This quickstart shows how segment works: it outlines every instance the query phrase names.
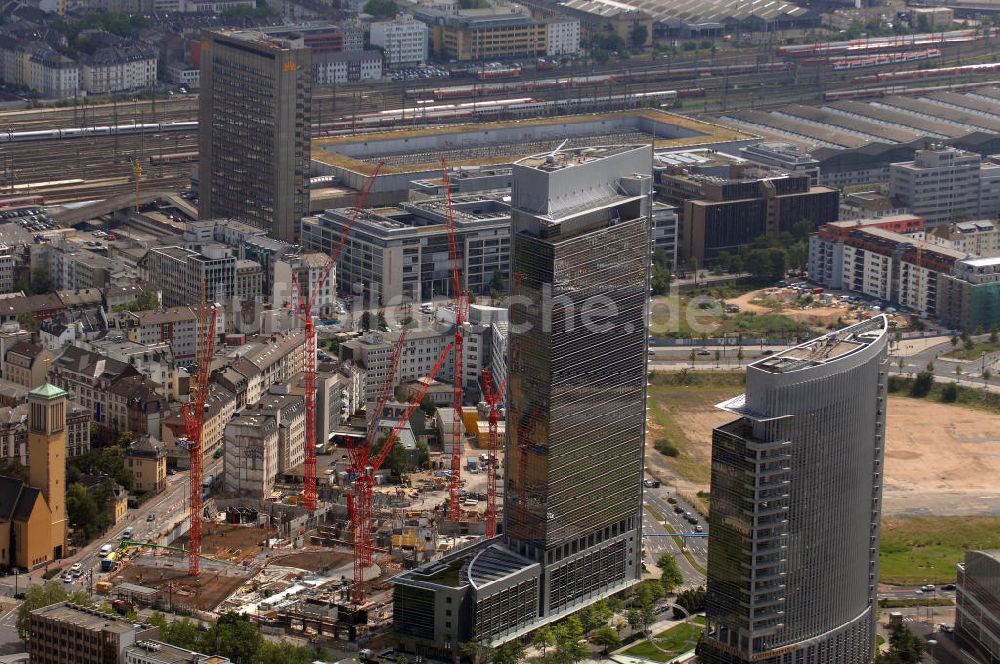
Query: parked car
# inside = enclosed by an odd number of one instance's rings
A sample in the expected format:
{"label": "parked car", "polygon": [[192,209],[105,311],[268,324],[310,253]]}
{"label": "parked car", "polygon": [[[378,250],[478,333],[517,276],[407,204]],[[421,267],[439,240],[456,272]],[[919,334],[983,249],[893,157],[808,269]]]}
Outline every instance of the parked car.
{"label": "parked car", "polygon": [[156,519],[156,512],[152,512],[148,514],[147,518],[147,522],[154,522]]}
{"label": "parked car", "polygon": [[675,505],[678,503],[677,497],[671,496],[667,498],[668,503]]}

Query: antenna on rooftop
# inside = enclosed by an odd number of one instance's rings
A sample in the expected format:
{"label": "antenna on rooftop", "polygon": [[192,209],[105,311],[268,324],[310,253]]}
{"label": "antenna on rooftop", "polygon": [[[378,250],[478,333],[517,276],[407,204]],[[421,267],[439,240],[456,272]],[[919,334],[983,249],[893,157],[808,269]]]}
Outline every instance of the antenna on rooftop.
{"label": "antenna on rooftop", "polygon": [[565,139],[562,143],[546,156],[546,162],[550,163],[554,163],[555,155],[567,144],[569,139]]}

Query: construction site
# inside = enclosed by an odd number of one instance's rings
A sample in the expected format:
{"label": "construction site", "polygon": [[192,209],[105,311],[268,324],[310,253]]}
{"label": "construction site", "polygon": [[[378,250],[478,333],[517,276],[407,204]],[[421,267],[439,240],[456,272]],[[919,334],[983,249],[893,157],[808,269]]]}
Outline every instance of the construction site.
{"label": "construction site", "polygon": [[[463,352],[471,296],[460,273],[450,197],[447,211],[452,266],[451,327],[432,367],[403,394],[394,379],[407,338],[408,327],[395,334],[393,350],[379,394],[347,419],[332,441],[317,442],[317,331],[313,313],[314,297],[330,274],[379,171],[379,165],[360,192],[353,215],[327,259],[319,282],[301,286],[293,275],[290,309],[303,330],[301,385],[305,406],[301,464],[264,481],[268,489],[260,499],[225,490],[213,495],[212,457],[202,447],[214,347],[218,307],[208,303],[203,286],[198,318],[198,371],[192,378],[191,399],[182,406],[183,436],[177,444],[188,451],[189,474],[183,498],[170,507],[173,525],[141,542],[127,539],[103,559],[98,591],[143,606],[189,614],[208,620],[230,611],[250,616],[269,632],[298,634],[314,641],[372,642],[392,620],[392,576],[498,532],[498,477],[504,445],[503,406],[506,381],[495,384],[488,368],[478,378],[479,404],[464,407],[463,381],[439,382],[437,376],[464,377]],[[224,463],[238,465],[264,454],[259,446],[232,439]],[[426,398],[432,393],[451,407],[428,408]],[[415,457],[417,442],[425,446],[426,456]],[[450,169],[442,162],[442,177],[447,185]]]}

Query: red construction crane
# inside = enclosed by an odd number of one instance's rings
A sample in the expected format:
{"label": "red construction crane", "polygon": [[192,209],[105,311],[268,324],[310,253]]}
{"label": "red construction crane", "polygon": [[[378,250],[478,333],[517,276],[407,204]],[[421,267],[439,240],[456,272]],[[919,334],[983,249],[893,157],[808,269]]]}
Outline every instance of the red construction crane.
{"label": "red construction crane", "polygon": [[214,350],[217,310],[214,306],[208,311],[203,286],[202,299],[199,309],[200,352],[197,359],[198,371],[192,392],[191,400],[182,406],[182,417],[188,440],[190,466],[189,479],[190,520],[189,537],[189,575],[197,577],[200,573],[200,546],[202,499],[202,439],[205,417],[205,406],[208,390],[208,382],[211,371],[211,360]]}
{"label": "red construction crane", "polygon": [[[361,453],[352,451],[355,467],[358,471],[355,481],[354,499],[355,503],[352,522],[354,550],[354,584],[352,592],[352,601],[359,605],[364,602],[365,592],[364,571],[373,564],[373,547],[371,534],[374,476],[388,457],[400,432],[407,424],[429,389],[433,380],[440,371],[452,349],[452,345],[448,344],[439,355],[436,361],[419,388],[411,397],[408,406],[387,437],[378,455],[373,461],[369,461],[374,440],[366,440]],[[369,430],[373,437],[378,428],[370,423]]]}
{"label": "red construction crane", "polygon": [[[388,367],[386,378],[379,397],[371,414],[363,443],[348,447],[352,466],[348,470],[356,475],[360,474],[368,463],[369,455],[374,439],[378,424],[389,396],[392,392],[395,375],[408,329],[404,328],[399,337]],[[349,517],[353,522],[354,516],[354,508],[353,495],[348,494],[348,511]]]}
{"label": "red construction crane", "polygon": [[316,331],[312,313],[315,298],[325,284],[346,242],[348,235],[354,224],[384,163],[380,161],[358,195],[355,207],[336,244],[332,249],[316,283],[308,285],[308,272],[307,277],[308,298],[298,282],[297,276],[293,272],[292,283],[292,301],[295,305],[295,314],[304,325],[305,356],[304,360],[305,404],[306,413],[304,455],[304,507],[311,512],[316,509],[317,503],[316,414]]}
{"label": "red construction crane", "polygon": [[452,438],[451,473],[449,480],[449,504],[448,515],[451,520],[456,521],[460,519],[459,483],[461,474],[462,416],[464,369],[463,353],[464,349],[464,329],[469,303],[469,294],[463,290],[462,285],[450,186],[449,171],[446,161],[442,157],[443,181],[447,200],[449,244],[449,251],[452,264],[452,287],[455,304],[454,372],[453,395],[454,416]]}
{"label": "red construction crane", "polygon": [[489,446],[487,464],[487,538],[493,538],[496,534],[497,505],[497,472],[499,461],[498,410],[506,390],[506,376],[498,389],[494,384],[490,370],[486,368],[482,373],[484,399],[489,407]]}

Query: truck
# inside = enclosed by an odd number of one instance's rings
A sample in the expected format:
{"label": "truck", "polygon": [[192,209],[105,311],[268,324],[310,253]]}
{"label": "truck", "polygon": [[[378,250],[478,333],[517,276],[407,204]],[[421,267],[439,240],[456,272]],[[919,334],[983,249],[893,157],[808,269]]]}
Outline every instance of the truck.
{"label": "truck", "polygon": [[478,471],[479,465],[479,459],[473,456],[467,457],[467,464],[466,466],[468,470],[473,471]]}
{"label": "truck", "polygon": [[98,593],[103,594],[109,594],[113,588],[113,584],[109,581],[98,581],[95,585],[95,589]]}

